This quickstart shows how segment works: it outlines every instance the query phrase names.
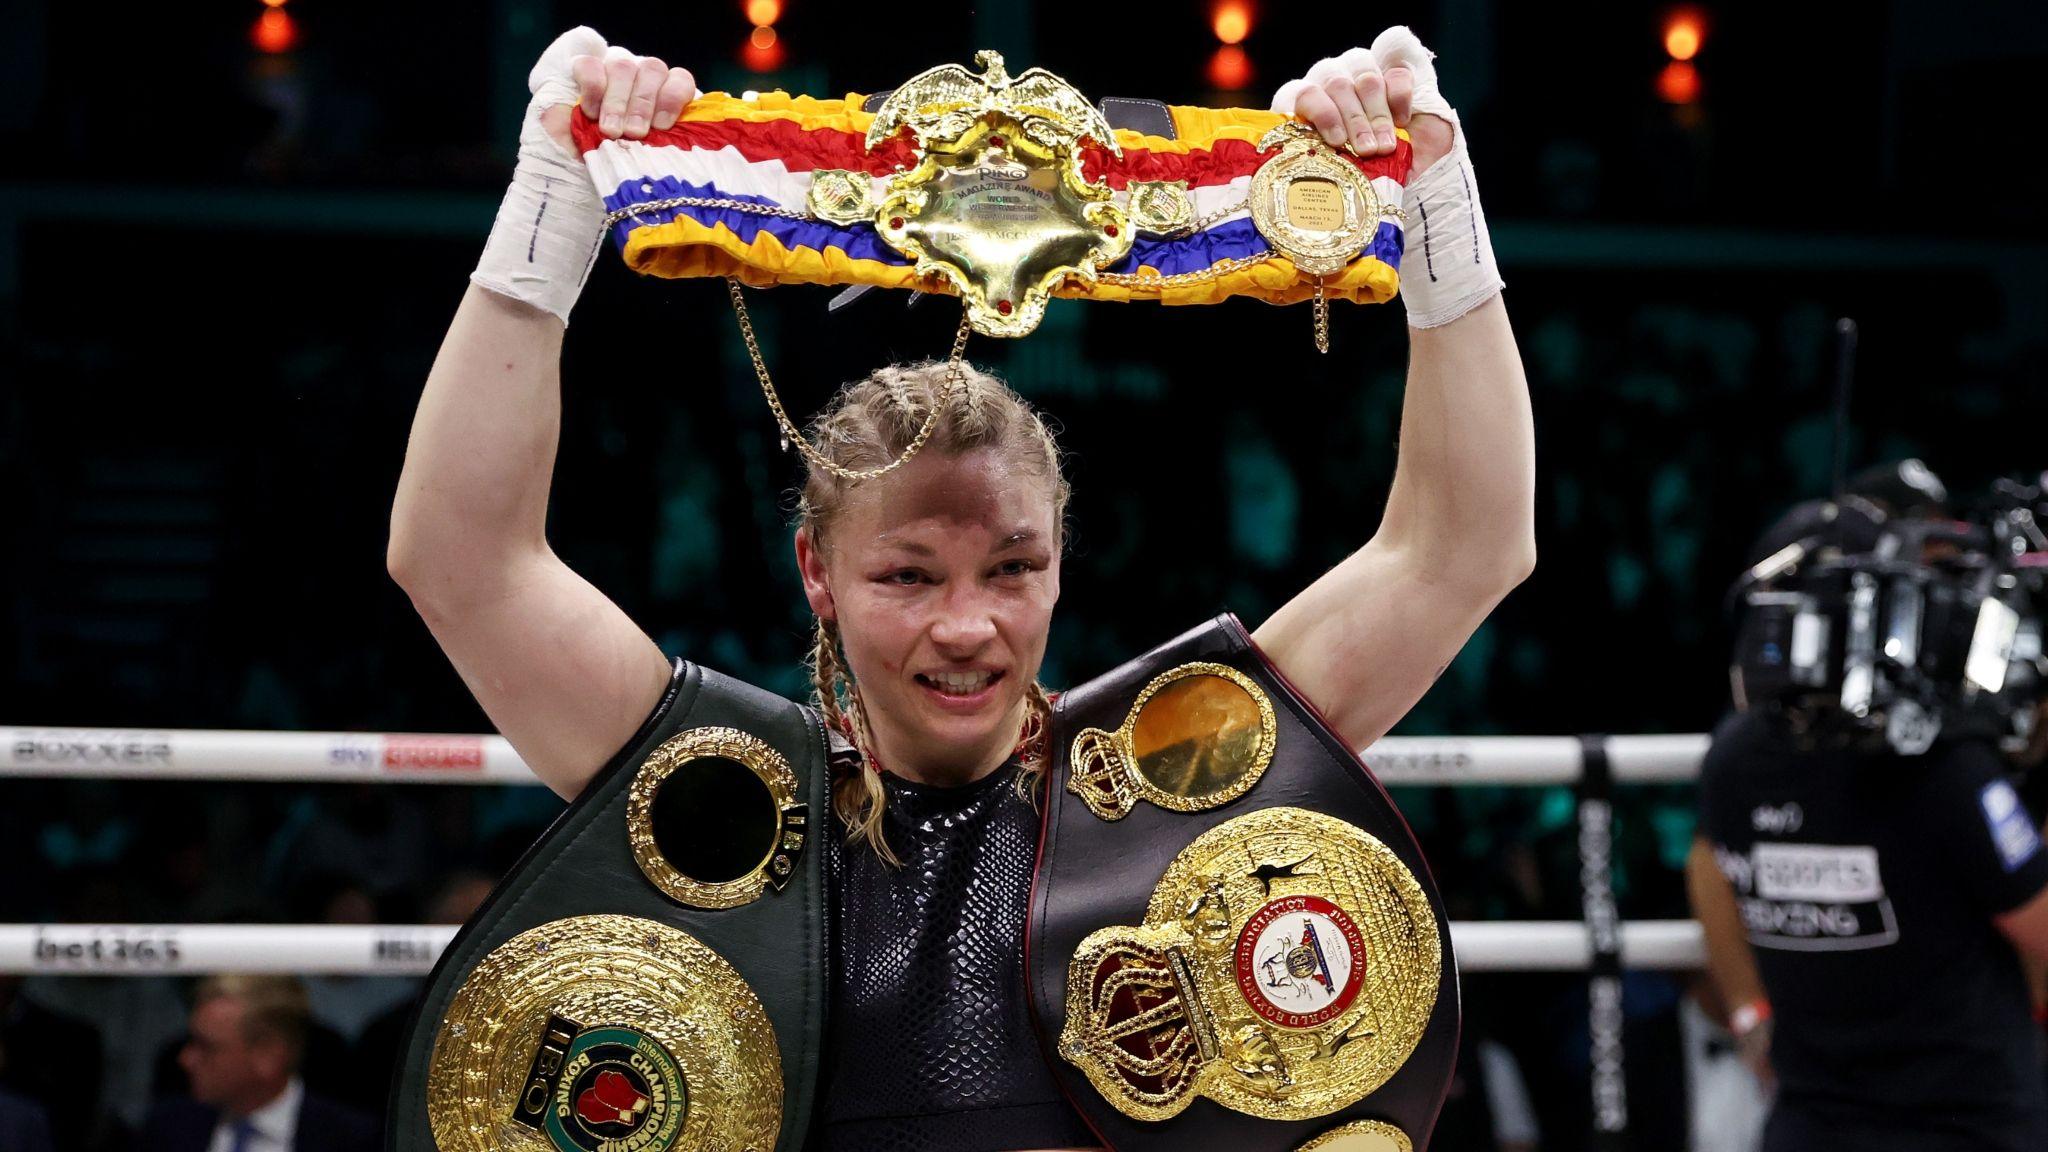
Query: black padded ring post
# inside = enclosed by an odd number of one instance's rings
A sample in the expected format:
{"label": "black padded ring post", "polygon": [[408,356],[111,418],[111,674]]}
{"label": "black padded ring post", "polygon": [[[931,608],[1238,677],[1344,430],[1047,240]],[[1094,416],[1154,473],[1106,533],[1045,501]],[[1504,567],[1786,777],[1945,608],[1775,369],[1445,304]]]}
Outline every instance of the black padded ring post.
{"label": "black padded ring post", "polygon": [[1612,888],[1613,778],[1604,735],[1582,735],[1582,769],[1577,791],[1578,838],[1583,916],[1590,938],[1589,1021],[1593,1147],[1600,1152],[1620,1152],[1628,1146],[1623,1044],[1622,967],[1620,953],[1620,921]]}

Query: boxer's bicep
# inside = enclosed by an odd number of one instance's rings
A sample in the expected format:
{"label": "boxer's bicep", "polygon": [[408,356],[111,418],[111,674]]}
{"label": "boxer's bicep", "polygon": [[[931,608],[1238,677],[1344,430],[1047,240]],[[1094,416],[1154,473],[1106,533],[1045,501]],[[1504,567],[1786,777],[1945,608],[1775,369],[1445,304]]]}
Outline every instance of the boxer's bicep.
{"label": "boxer's bicep", "polygon": [[637,730],[661,698],[669,679],[670,663],[650,637],[609,598],[545,549],[517,561],[485,593],[440,599],[414,591],[413,599],[424,621],[488,717],[540,779],[564,798],[573,798]]}
{"label": "boxer's bicep", "polygon": [[1254,632],[1254,640],[1279,671],[1305,695],[1349,746],[1360,751],[1386,733],[1431,687],[1506,590],[1432,578],[1429,569],[1386,539],[1377,537],[1289,601]]}

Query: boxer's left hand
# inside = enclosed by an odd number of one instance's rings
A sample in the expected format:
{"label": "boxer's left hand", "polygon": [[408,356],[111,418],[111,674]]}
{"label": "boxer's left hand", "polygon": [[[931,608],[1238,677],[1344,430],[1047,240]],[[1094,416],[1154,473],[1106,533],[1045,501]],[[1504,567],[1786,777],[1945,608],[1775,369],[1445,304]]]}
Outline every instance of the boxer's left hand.
{"label": "boxer's left hand", "polygon": [[[1456,137],[1453,123],[1442,116],[1415,110],[1416,68],[1411,62],[1417,52],[1426,67],[1429,53],[1402,28],[1406,41],[1414,46],[1389,53],[1384,62],[1369,48],[1353,48],[1342,55],[1318,61],[1305,76],[1282,86],[1274,99],[1274,110],[1287,111],[1314,126],[1329,144],[1369,157],[1391,153],[1396,147],[1395,127],[1409,130],[1415,173],[1419,174],[1451,150]],[[1434,90],[1433,69],[1426,83]],[[1390,42],[1394,29],[1379,39]]]}

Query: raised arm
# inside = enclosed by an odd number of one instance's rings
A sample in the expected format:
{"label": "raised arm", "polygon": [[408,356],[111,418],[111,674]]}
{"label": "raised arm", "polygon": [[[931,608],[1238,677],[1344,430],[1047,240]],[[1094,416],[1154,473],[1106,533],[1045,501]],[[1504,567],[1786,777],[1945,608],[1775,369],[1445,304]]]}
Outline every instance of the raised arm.
{"label": "raised arm", "polygon": [[658,647],[609,598],[566,566],[547,544],[544,522],[560,424],[559,363],[566,320],[601,238],[603,207],[566,138],[569,107],[580,100],[610,135],[643,136],[651,123],[666,128],[694,92],[688,73],[612,49],[588,28],[558,38],[535,68],[517,168],[486,249],[432,367],[416,415],[392,513],[387,565],[491,721],[547,785],[572,797],[636,729],[664,692],[669,667]]}
{"label": "raised arm", "polygon": [[1391,29],[1369,50],[1355,49],[1283,88],[1277,102],[1314,123],[1327,139],[1367,155],[1392,150],[1396,123],[1408,129],[1416,163],[1405,203],[1407,248],[1401,289],[1410,317],[1410,358],[1394,479],[1381,523],[1365,545],[1283,606],[1254,633],[1258,644],[1355,749],[1377,740],[1420,698],[1494,606],[1533,570],[1534,433],[1526,381],[1508,318],[1456,115],[1437,93],[1429,53],[1404,29]]}

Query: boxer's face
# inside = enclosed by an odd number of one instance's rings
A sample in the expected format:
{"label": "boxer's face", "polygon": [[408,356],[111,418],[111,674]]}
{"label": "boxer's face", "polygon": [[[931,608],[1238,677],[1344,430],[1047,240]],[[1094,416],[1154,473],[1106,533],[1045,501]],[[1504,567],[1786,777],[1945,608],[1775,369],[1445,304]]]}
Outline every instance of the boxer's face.
{"label": "boxer's face", "polygon": [[1051,484],[991,449],[978,449],[956,456],[924,452],[895,472],[851,490],[819,547],[800,531],[796,546],[808,600],[819,618],[838,621],[847,662],[857,683],[881,761],[889,770],[914,779],[955,781],[1002,762],[1016,745],[1027,705],[1026,694],[1039,669],[1060,584],[1060,543]]}

